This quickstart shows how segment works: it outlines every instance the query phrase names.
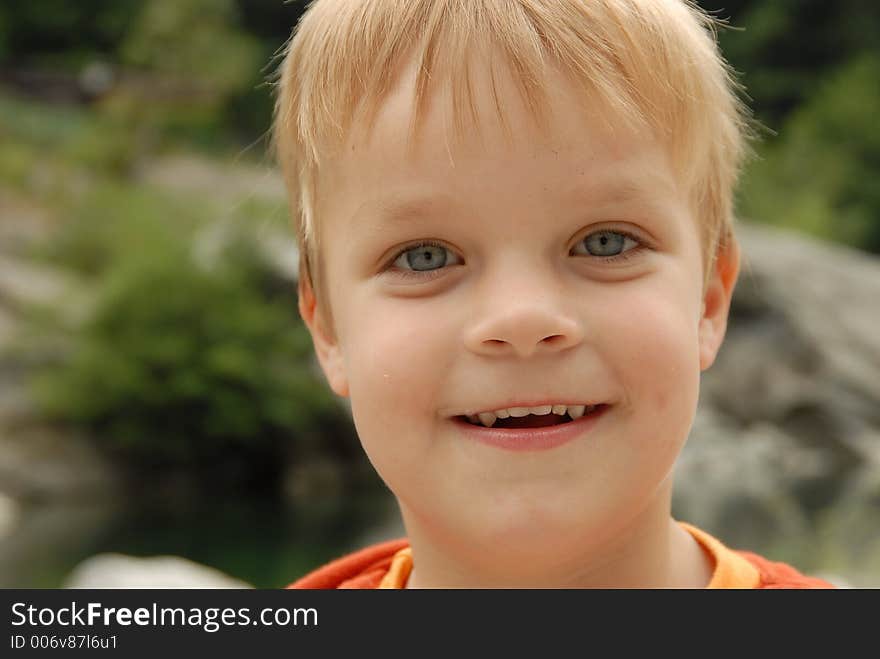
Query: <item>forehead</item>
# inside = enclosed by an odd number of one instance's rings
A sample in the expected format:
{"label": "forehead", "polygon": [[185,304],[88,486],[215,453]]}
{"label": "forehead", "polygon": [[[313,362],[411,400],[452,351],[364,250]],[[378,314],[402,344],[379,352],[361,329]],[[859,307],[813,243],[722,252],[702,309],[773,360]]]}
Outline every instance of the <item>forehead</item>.
{"label": "forehead", "polygon": [[556,69],[548,68],[543,107],[534,108],[514,77],[503,67],[475,66],[469,73],[466,98],[457,92],[454,78],[439,78],[427,91],[421,108],[417,101],[416,64],[410,61],[372,116],[364,112],[354,123],[344,143],[324,165],[321,201],[334,201],[342,190],[358,191],[358,208],[349,208],[350,213],[370,207],[392,222],[399,221],[456,203],[456,194],[481,186],[489,195],[497,183],[531,185],[540,180],[545,188],[566,199],[617,202],[645,200],[661,189],[674,194],[678,183],[670,174],[665,151],[646,126],[637,126],[586,93]]}
{"label": "forehead", "polygon": [[645,122],[621,103],[590,93],[584,84],[577,84],[552,64],[547,66],[540,84],[529,85],[511,71],[509,64],[498,55],[481,58],[471,58],[466,67],[456,71],[437,69],[423,85],[416,59],[405,60],[388,92],[356,113],[343,149],[343,154],[384,143],[406,151],[409,156],[416,156],[422,146],[434,147],[442,143],[451,162],[457,154],[466,156],[491,144],[496,150],[501,144],[513,150],[518,147],[535,148],[563,145],[583,126],[591,126],[594,136],[601,132],[606,141],[605,148],[617,152],[627,139],[644,138],[650,132]]}

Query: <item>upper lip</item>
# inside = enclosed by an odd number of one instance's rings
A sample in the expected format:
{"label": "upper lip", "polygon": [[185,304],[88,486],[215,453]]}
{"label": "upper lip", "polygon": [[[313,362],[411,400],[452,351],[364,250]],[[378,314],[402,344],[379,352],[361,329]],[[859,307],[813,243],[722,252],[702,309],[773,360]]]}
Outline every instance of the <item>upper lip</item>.
{"label": "upper lip", "polygon": [[588,406],[601,404],[601,401],[592,401],[581,399],[576,400],[568,397],[560,397],[558,398],[545,398],[537,401],[521,402],[523,401],[506,402],[494,405],[490,405],[475,407],[454,414],[451,416],[471,416],[485,412],[493,412],[500,409],[507,409],[515,407],[523,407],[528,408],[545,406],[550,405],[583,405]]}

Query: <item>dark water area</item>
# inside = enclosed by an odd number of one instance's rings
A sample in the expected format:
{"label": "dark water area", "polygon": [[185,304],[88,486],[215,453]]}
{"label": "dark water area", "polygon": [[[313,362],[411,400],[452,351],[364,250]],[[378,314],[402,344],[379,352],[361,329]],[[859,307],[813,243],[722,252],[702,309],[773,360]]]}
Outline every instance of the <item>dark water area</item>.
{"label": "dark water area", "polygon": [[356,545],[359,538],[388,519],[389,497],[374,492],[315,501],[306,506],[288,506],[275,499],[230,497],[171,504],[153,501],[29,504],[19,510],[16,521],[0,544],[0,588],[61,588],[73,569],[82,561],[96,554],[111,552],[136,557],[179,556],[216,569],[259,588],[282,588],[299,576]]}

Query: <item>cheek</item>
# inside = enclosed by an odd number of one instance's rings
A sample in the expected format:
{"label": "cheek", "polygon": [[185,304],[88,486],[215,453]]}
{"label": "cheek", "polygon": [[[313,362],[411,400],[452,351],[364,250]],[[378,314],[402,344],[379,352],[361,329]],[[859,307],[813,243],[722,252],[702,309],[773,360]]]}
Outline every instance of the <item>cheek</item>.
{"label": "cheek", "polygon": [[614,338],[608,344],[608,350],[614,352],[613,365],[632,403],[647,407],[657,414],[664,415],[684,412],[691,413],[696,404],[699,384],[699,346],[695,311],[688,298],[668,295],[676,288],[667,285],[643,288],[630,297],[627,309],[616,314],[607,336]]}
{"label": "cheek", "polygon": [[408,452],[418,451],[423,443],[408,440],[403,447],[400,442],[389,451],[392,436],[401,440],[405,433],[409,439],[426,438],[426,433],[418,431],[418,424],[435,415],[444,390],[444,380],[455,352],[453,343],[456,333],[449,319],[437,314],[436,310],[421,309],[417,300],[372,299],[375,303],[349,307],[345,322],[350,329],[344,344],[345,363],[351,392],[352,411],[356,426],[365,448],[381,473],[381,463],[393,458],[382,453],[393,452],[400,459]]}
{"label": "cheek", "polygon": [[365,387],[383,385],[393,391],[412,389],[414,396],[439,378],[454,352],[451,347],[455,333],[449,320],[429,305],[420,305],[417,301],[385,299],[374,304],[368,304],[347,322],[354,328],[345,351],[350,372]]}

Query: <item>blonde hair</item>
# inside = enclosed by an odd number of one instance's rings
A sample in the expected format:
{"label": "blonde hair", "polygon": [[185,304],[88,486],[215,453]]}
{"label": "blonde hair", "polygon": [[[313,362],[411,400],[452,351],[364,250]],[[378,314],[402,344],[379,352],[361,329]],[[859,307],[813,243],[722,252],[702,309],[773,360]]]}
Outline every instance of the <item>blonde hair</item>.
{"label": "blonde hair", "polygon": [[[457,130],[477,121],[472,88],[473,53],[486,53],[490,45],[502,54],[527,107],[540,123],[548,103],[545,72],[551,62],[609,115],[634,127],[648,126],[668,145],[673,162],[683,179],[702,232],[704,270],[707,281],[719,246],[732,238],[734,189],[748,148],[748,138],[753,137],[748,109],[736,93],[742,88],[716,46],[717,28],[724,25],[688,0],[315,0],[303,15],[290,40],[278,73],[273,142],[289,194],[300,251],[300,277],[315,290],[319,308],[323,306],[322,281],[314,203],[317,181],[324,156],[344,141],[359,110],[372,122],[402,65],[415,57],[419,64],[415,90],[413,131],[417,131],[430,89],[442,81],[451,82],[452,112]],[[495,98],[499,121],[505,126],[504,112]]]}

